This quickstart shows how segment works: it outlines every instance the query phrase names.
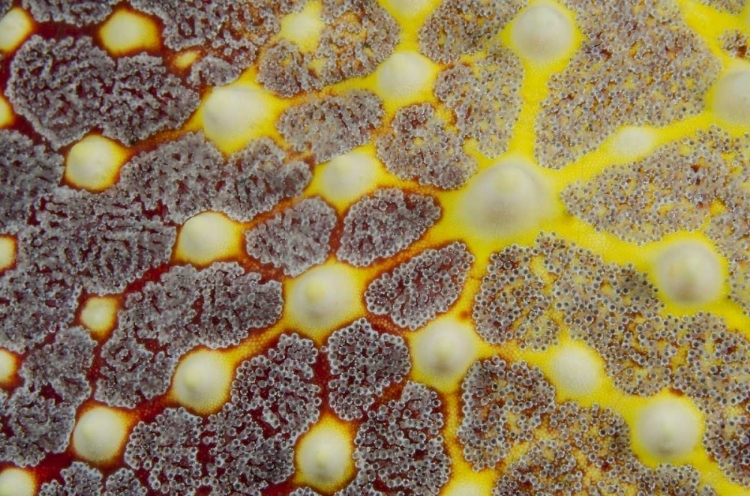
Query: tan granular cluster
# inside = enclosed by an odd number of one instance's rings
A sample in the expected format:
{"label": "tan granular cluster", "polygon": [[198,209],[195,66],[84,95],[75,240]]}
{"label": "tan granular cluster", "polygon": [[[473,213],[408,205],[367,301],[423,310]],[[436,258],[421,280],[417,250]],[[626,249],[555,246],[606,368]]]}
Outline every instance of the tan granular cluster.
{"label": "tan granular cluster", "polygon": [[460,63],[441,72],[435,85],[435,94],[453,113],[456,120],[455,124],[462,138],[472,138],[476,140],[480,151],[490,157],[496,157],[506,151],[513,126],[517,120],[521,106],[520,89],[524,74],[524,70],[516,56],[505,47],[499,46],[490,49],[487,54],[480,57],[471,64]]}
{"label": "tan granular cluster", "polygon": [[437,115],[433,106],[426,103],[402,108],[397,113],[391,124],[389,132],[377,139],[376,144],[379,157],[394,175],[403,180],[414,180],[423,185],[432,185],[442,189],[459,189],[475,172],[477,167],[476,160],[466,154],[462,148],[463,142],[455,132],[447,128],[447,123]]}
{"label": "tan granular cluster", "polygon": [[451,62],[456,60],[462,55],[477,52],[487,47],[495,36],[526,4],[526,0],[446,0],[432,12],[420,31],[420,49],[425,55],[438,62]]}
{"label": "tan granular cluster", "polygon": [[616,3],[569,0],[564,4],[577,13],[576,22],[586,39],[564,72],[552,76],[549,82],[550,95],[544,102],[536,120],[537,140],[536,157],[541,165],[556,169],[576,160],[599,145],[622,124],[662,126],[698,113],[703,109],[703,96],[719,72],[719,65],[700,39],[682,23],[678,6],[667,0],[659,0],[642,5],[638,0],[628,0]]}
{"label": "tan granular cluster", "polygon": [[337,96],[325,96],[318,98],[313,98],[298,106],[292,106],[282,114],[277,124],[278,130],[295,152],[311,152],[316,163],[321,163],[350,150],[369,141],[372,131],[381,126],[383,114],[382,102],[372,91],[352,90]]}
{"label": "tan granular cluster", "polygon": [[724,32],[719,40],[721,42],[723,50],[729,53],[734,57],[740,59],[745,59],[750,58],[750,53],[747,52],[750,45],[750,39],[742,32],[738,30]]}
{"label": "tan granular cluster", "polygon": [[316,49],[308,52],[303,51],[295,44],[282,39],[267,46],[261,58],[259,68],[259,80],[266,88],[286,97],[314,90],[348,79],[370,74],[391,54],[399,39],[400,27],[384,9],[375,2],[364,2],[357,0],[335,0],[324,2],[321,18],[324,24]]}
{"label": "tan granular cluster", "polygon": [[599,229],[608,231],[627,241],[641,243],[657,240],[668,234],[681,230],[693,231],[702,227],[710,215],[710,207],[718,200],[723,200],[731,188],[732,172],[736,173],[739,163],[731,167],[721,155],[732,150],[731,138],[724,132],[714,128],[694,138],[689,138],[660,147],[647,158],[628,165],[610,167],[590,181],[574,183],[564,191],[563,198],[569,211]]}
{"label": "tan granular cluster", "polygon": [[380,189],[356,202],[349,209],[344,219],[344,228],[337,254],[338,259],[356,266],[367,266],[379,261],[384,261],[408,247],[423,235],[440,218],[441,210],[433,197],[416,194],[405,194],[402,190],[393,188]]}
{"label": "tan granular cluster", "polygon": [[[407,496],[604,494],[706,496],[737,494],[750,487],[750,143],[747,81],[748,3],[737,0],[407,0],[0,0],[0,417],[0,495],[184,495]],[[701,286],[703,255],[713,264],[711,294],[696,304],[675,299],[663,277],[694,290]],[[705,250],[671,266],[670,247],[688,241]],[[700,16],[721,26],[699,27]]]}
{"label": "tan granular cluster", "polygon": [[[704,231],[728,260],[732,298],[746,308],[750,308],[748,275],[750,271],[750,199],[748,171],[747,136],[733,138],[716,126],[692,138],[688,138],[665,145],[646,158],[631,164],[610,167],[590,181],[574,183],[563,192],[562,198],[571,213],[586,221],[599,230],[608,231],[627,241],[641,244],[662,239],[666,235],[680,231]],[[723,207],[717,211],[713,210],[718,205]]]}

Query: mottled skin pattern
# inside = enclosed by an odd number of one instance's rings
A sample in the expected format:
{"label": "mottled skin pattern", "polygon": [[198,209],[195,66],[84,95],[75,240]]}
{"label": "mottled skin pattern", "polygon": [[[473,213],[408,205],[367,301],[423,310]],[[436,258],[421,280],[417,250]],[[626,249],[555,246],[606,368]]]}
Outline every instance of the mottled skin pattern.
{"label": "mottled skin pattern", "polygon": [[[727,118],[716,102],[717,82],[731,71],[747,71],[750,7],[741,0],[549,0],[210,0],[0,0],[0,26],[17,28],[0,45],[0,495],[467,495],[733,495],[750,493],[750,113],[740,123]],[[722,288],[692,304],[679,299],[656,276],[660,251],[684,240],[699,240],[716,259]],[[74,171],[73,149],[91,136],[101,136],[124,151],[106,188],[86,188],[87,175]],[[221,401],[204,405],[199,384],[216,370],[200,368],[191,376],[197,397],[179,393],[178,372],[192,354],[202,350],[219,357],[227,376]],[[643,425],[640,414],[660,398],[674,398],[693,414],[697,435],[687,451],[671,452],[671,441],[685,433],[685,425]],[[568,47],[551,61],[535,59],[537,46],[516,41],[518,19],[546,4],[572,34],[541,24],[534,40]],[[349,450],[343,468],[325,465],[337,456],[321,454],[312,470],[301,447],[315,429],[332,425]],[[83,415],[97,406],[116,413],[125,435],[100,459],[90,450],[112,439],[109,432],[77,430]],[[437,341],[428,357],[415,351],[426,328],[449,318],[469,326],[460,346]],[[215,86],[251,89],[258,107],[234,112],[237,103],[209,105]],[[424,57],[427,72],[386,72],[384,62],[401,52]],[[482,189],[474,179],[485,170],[511,162],[518,172]],[[210,224],[193,233],[184,226],[204,212],[221,213],[229,229]],[[124,18],[139,35],[125,42],[104,28]],[[110,297],[116,312],[93,315],[87,310],[98,297]],[[586,351],[583,364],[556,365],[573,348]],[[527,205],[552,205],[527,223],[522,217]],[[654,447],[638,439],[642,431],[664,441]],[[210,263],[197,262],[193,248],[210,251]],[[523,171],[532,171],[539,184],[529,187]],[[685,284],[700,284],[701,271]]]}

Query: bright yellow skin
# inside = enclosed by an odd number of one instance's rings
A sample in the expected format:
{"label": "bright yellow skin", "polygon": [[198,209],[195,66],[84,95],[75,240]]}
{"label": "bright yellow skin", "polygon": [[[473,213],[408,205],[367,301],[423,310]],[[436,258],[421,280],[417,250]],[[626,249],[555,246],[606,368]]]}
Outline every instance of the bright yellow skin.
{"label": "bright yellow skin", "polygon": [[[718,121],[711,108],[715,95],[709,91],[706,108],[702,113],[659,129],[645,129],[628,136],[634,152],[628,153],[618,134],[609,138],[598,148],[560,170],[547,169],[534,164],[535,121],[543,100],[548,96],[547,82],[552,74],[563,70],[584,37],[576,28],[568,50],[556,60],[542,63],[526,58],[512,40],[510,25],[496,36],[496,43],[504,44],[521,56],[525,74],[521,91],[523,105],[506,154],[493,160],[481,154],[472,140],[465,142],[464,151],[479,163],[478,173],[507,158],[526,160],[551,189],[548,196],[553,203],[550,214],[514,235],[485,236],[461,221],[467,188],[451,191],[430,191],[444,209],[441,220],[408,251],[413,255],[428,247],[457,239],[465,242],[476,259],[461,297],[442,318],[461,321],[470,327],[473,302],[491,254],[513,244],[531,245],[540,232],[555,232],[558,236],[602,256],[606,263],[632,264],[654,283],[653,262],[666,245],[683,240],[706,241],[701,235],[684,231],[668,235],[661,240],[640,245],[626,242],[567,214],[559,195],[571,182],[589,180],[608,167],[643,157],[659,146],[690,136]],[[204,96],[202,107],[185,126],[184,132],[202,129],[225,155],[243,148],[251,140],[265,135],[283,143],[273,124],[284,109],[298,100],[283,100],[255,85],[256,69],[249,69],[234,85],[251,91],[259,103],[246,128],[234,129],[231,136],[216,136],[205,117],[213,110],[210,106],[211,92]],[[447,416],[443,433],[453,470],[450,482],[444,487],[443,494],[464,494],[466,490],[488,495],[499,473],[491,468],[476,473],[464,458],[456,433],[461,421],[460,391],[453,380],[446,386],[441,378],[425,377],[426,367],[413,365],[409,379],[433,384],[445,393]],[[722,51],[717,39],[724,31],[737,29],[750,34],[750,7],[737,16],[723,13],[690,0],[677,0],[689,27],[703,37],[726,71],[743,65]],[[600,404],[625,418],[632,432],[637,433],[639,414],[654,402],[671,395],[667,391],[650,398],[629,395],[618,390],[597,361],[596,387],[584,394],[571,393],[558,387],[558,401],[574,399],[584,405]],[[384,100],[385,122],[389,123],[399,108],[417,102],[430,102],[440,116],[450,120],[451,112],[440,103],[431,90],[441,66],[430,61],[419,90],[406,96],[385,91],[378,71],[366,77],[340,82],[327,90],[334,95],[354,88],[372,90]],[[566,331],[562,333],[557,344],[542,352],[520,349],[516,344],[489,345],[476,335],[472,345],[473,361],[499,355],[509,361],[522,360],[539,367],[556,387],[561,385],[553,367],[554,358],[572,342]],[[699,441],[691,452],[669,460],[658,459],[635,440],[632,447],[643,463],[654,468],[661,462],[692,465],[700,474],[702,482],[712,485],[720,495],[743,494],[744,488],[729,481]],[[439,5],[439,0],[412,1],[406,7],[396,0],[381,0],[381,4],[402,25],[401,41],[392,55],[419,52],[418,31],[430,12]],[[239,346],[221,351],[231,367],[252,356],[283,332],[304,325],[305,320],[291,305],[287,294],[283,320],[261,334],[254,334]],[[306,47],[317,40],[315,16],[320,14],[319,2],[313,2],[300,14],[283,22],[281,35]],[[722,317],[730,329],[742,329],[750,339],[750,317],[726,297],[730,289],[725,281],[718,298],[699,308]],[[375,161],[367,175],[368,184],[356,186],[361,197],[376,188],[404,184],[419,191],[415,184],[402,182],[387,172],[376,156],[375,147],[368,143],[354,151]],[[159,45],[151,36],[154,28],[148,17],[120,15],[130,23],[143,23],[142,30],[150,38],[126,44],[120,39],[115,40],[105,26],[100,33],[113,54]],[[203,266],[217,260],[246,258],[242,242],[228,243],[213,256],[191,256],[181,248],[179,236],[174,259]],[[314,179],[302,197],[336,196],[320,177],[328,164],[316,166]],[[383,268],[349,269],[345,272],[353,287],[363,289]],[[665,300],[664,316],[694,314],[698,309]],[[319,345],[338,327],[324,326],[308,332]],[[345,195],[330,200],[340,214],[359,198]],[[342,317],[347,323],[367,315],[364,305],[355,305]],[[0,128],[12,118],[0,98]],[[727,123],[724,127],[735,136],[748,130],[742,126]],[[285,281],[287,291],[293,291],[305,274]],[[195,60],[195,54],[187,53],[176,62],[188,66]],[[417,334],[406,336],[410,346],[419,346]],[[235,226],[238,231],[252,228],[258,221]],[[297,476],[301,482],[315,479],[303,472]],[[521,450],[512,450],[509,461],[519,458]],[[305,26],[309,31],[294,33],[294,26]],[[575,25],[573,12],[561,11]],[[696,415],[702,422],[703,415],[692,405]],[[726,260],[721,259],[722,269],[726,274]],[[113,174],[110,186],[118,179]]]}

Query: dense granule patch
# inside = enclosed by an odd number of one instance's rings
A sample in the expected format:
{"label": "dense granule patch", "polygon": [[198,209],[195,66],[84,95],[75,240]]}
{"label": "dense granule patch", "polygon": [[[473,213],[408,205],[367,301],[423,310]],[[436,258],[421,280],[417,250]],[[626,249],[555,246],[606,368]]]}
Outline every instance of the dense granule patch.
{"label": "dense granule patch", "polygon": [[389,132],[376,140],[378,157],[383,161],[389,171],[402,180],[414,180],[423,185],[432,185],[446,190],[459,189],[474,174],[477,168],[476,160],[463,152],[463,141],[456,132],[447,128],[447,124],[437,115],[432,105],[425,103],[414,105],[400,109],[391,123]]}
{"label": "dense granule patch", "polygon": [[440,218],[441,210],[432,197],[416,194],[406,194],[397,188],[379,189],[374,193],[361,199],[351,206],[344,219],[344,227],[340,246],[337,252],[337,258],[356,266],[367,266],[379,261],[386,260],[409,246],[423,235]]}
{"label": "dense granule patch", "polygon": [[615,4],[573,0],[566,0],[564,4],[576,13],[576,22],[586,38],[565,71],[552,76],[549,82],[550,95],[544,100],[536,121],[537,139],[536,156],[541,165],[555,169],[562,167],[594,149],[620,126],[628,124],[661,126],[701,112],[704,105],[704,95],[717,76],[720,66],[700,38],[686,27],[677,4],[664,0],[644,4],[643,0],[629,0]]}
{"label": "dense granule patch", "polygon": [[485,56],[481,56],[471,64],[466,62],[457,64],[443,71],[438,77],[435,87],[435,94],[453,113],[456,119],[456,126],[462,138],[471,138],[476,140],[480,151],[490,157],[497,157],[506,151],[513,127],[518,118],[522,103],[520,91],[525,71],[515,55],[503,46],[493,46]]}
{"label": "dense granule patch", "polygon": [[398,326],[412,330],[417,329],[448,309],[457,299],[463,287],[474,258],[463,243],[455,242],[443,248],[437,249],[428,249],[390,271],[382,274],[369,285],[365,293],[365,300],[368,310],[375,315],[387,315]]}
{"label": "dense granule patch", "polygon": [[329,405],[340,418],[347,420],[363,418],[375,401],[387,387],[402,380],[411,368],[409,353],[405,343],[401,337],[379,332],[365,319],[360,319],[349,326],[334,332],[329,338],[322,352],[328,358],[332,379],[328,382],[329,396]]}

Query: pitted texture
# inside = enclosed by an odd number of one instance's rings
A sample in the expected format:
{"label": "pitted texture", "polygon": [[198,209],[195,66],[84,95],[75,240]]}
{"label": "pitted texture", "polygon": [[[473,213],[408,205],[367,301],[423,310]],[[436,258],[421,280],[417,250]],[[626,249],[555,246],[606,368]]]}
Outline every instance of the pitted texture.
{"label": "pitted texture", "polygon": [[295,276],[300,274],[312,266],[319,264],[326,260],[330,251],[329,242],[332,231],[338,219],[335,211],[319,197],[303,200],[250,230],[246,234],[247,250],[250,255],[257,258],[263,263],[267,263],[283,270],[285,274]]}
{"label": "pitted texture", "polygon": [[16,266],[0,274],[0,336],[0,347],[21,353],[30,347],[43,341],[49,336],[73,321],[81,290],[80,285],[69,280],[65,273],[55,272],[41,273],[32,265],[33,253],[30,247],[34,234],[30,230],[20,231],[17,241],[18,246]]}
{"label": "pitted texture", "polygon": [[201,431],[201,418],[193,415],[182,408],[167,408],[151,422],[139,422],[133,429],[126,445],[124,459],[128,466],[137,471],[142,470],[148,472],[148,486],[154,492],[164,494],[182,494],[188,496],[194,495],[201,482],[202,469],[198,458],[199,438]]}
{"label": "pitted texture", "polygon": [[77,408],[90,396],[91,388],[87,379],[88,370],[92,363],[95,343],[83,328],[61,328],[56,332],[54,341],[31,350],[19,371],[19,375],[24,381],[23,386],[14,390],[10,396],[4,399],[0,396],[0,426],[4,427],[0,433],[0,460],[23,466],[36,465],[50,453],[62,453],[67,447],[69,437],[73,430]]}
{"label": "pitted texture", "polygon": [[329,338],[325,347],[322,351],[328,358],[332,379],[328,382],[329,394],[329,405],[341,419],[350,420],[363,418],[375,401],[388,386],[402,381],[411,368],[409,353],[402,337],[377,332],[366,319],[360,319],[349,326],[333,333]]}
{"label": "pitted texture", "polygon": [[494,496],[514,494],[524,495],[547,494],[575,494],[592,490],[594,494],[631,494],[639,482],[638,472],[647,470],[637,459],[630,446],[630,434],[628,426],[621,417],[609,410],[596,406],[585,408],[569,402],[558,407],[545,417],[545,426],[548,432],[544,439],[540,439],[502,474],[493,491]]}
{"label": "pitted texture", "polygon": [[363,198],[351,206],[344,219],[344,228],[337,254],[338,259],[359,267],[370,265],[379,260],[386,260],[409,246],[423,235],[440,218],[441,210],[432,197],[415,194],[405,194],[400,189],[391,188],[378,190],[373,194]]}
{"label": "pitted texture", "polygon": [[261,283],[259,273],[245,273],[236,263],[216,263],[200,272],[191,266],[175,266],[161,276],[160,281],[147,283],[140,292],[130,294],[118,318],[118,326],[102,349],[103,365],[100,371],[96,398],[111,405],[131,407],[137,403],[165,392],[179,357],[196,346],[201,345],[213,349],[236,345],[253,331],[273,324],[280,318],[282,307],[281,285],[276,281]]}
{"label": "pitted texture", "polygon": [[492,359],[476,362],[468,371],[462,384],[463,416],[458,432],[458,437],[463,447],[464,456],[476,471],[495,467],[509,452],[517,444],[534,440],[534,430],[541,425],[543,416],[554,409],[554,388],[537,368],[529,366],[522,362],[509,364],[498,357]]}
{"label": "pitted texture", "polygon": [[383,161],[389,171],[399,178],[405,180],[413,180],[423,185],[429,185],[448,190],[460,188],[475,172],[477,168],[476,160],[464,153],[462,146],[463,142],[455,132],[446,128],[446,123],[436,114],[432,105],[428,103],[414,105],[400,109],[391,124],[391,130],[376,140],[378,157]]}
{"label": "pitted texture", "polygon": [[118,140],[127,145],[131,145],[150,137],[160,131],[180,128],[198,106],[201,101],[197,93],[185,87],[177,76],[168,73],[160,58],[145,54],[141,54],[117,59],[117,65],[112,88],[105,96],[103,113],[107,116],[103,118],[104,134]]}
{"label": "pitted texture", "polygon": [[311,180],[309,168],[301,161],[288,161],[286,154],[271,140],[266,137],[252,141],[244,148],[225,160],[219,151],[200,133],[189,133],[174,141],[166,142],[153,150],[137,155],[123,166],[117,189],[134,202],[141,202],[148,211],[154,211],[168,222],[182,223],[192,216],[207,210],[224,212],[235,220],[244,221],[250,220],[258,214],[270,210],[284,199],[298,196]]}
{"label": "pitted texture", "polygon": [[81,462],[75,462],[60,472],[62,480],[62,483],[55,481],[43,484],[39,492],[39,496],[68,496],[88,494],[101,494],[103,475],[98,469],[89,466],[85,463]]}
{"label": "pitted texture", "polygon": [[473,64],[460,63],[441,72],[435,85],[435,94],[453,113],[456,119],[455,125],[459,132],[461,138],[472,138],[476,140],[480,151],[490,157],[497,157],[507,150],[513,127],[519,116],[522,102],[520,91],[524,75],[524,69],[514,54],[502,46],[493,46],[485,56],[481,56]]}
{"label": "pitted texture", "polygon": [[37,207],[40,199],[54,190],[61,180],[63,169],[61,156],[51,151],[45,145],[35,145],[31,139],[15,131],[2,130],[0,134],[0,196],[0,231],[13,232],[26,225],[27,220],[33,208]]}
{"label": "pitted texture", "polygon": [[281,39],[267,46],[259,65],[259,80],[266,88],[288,98],[302,92],[308,92],[352,78],[365,76],[375,70],[392,52],[399,40],[400,30],[398,23],[376,2],[361,0],[324,0],[321,18],[325,24],[316,49],[310,52],[304,52],[294,43]]}
{"label": "pitted texture", "polygon": [[661,126],[700,113],[704,107],[704,96],[720,70],[720,65],[699,37],[686,27],[677,4],[668,0],[649,1],[629,0],[615,4],[594,2],[586,0],[564,0],[564,4],[576,13],[576,22],[586,39],[564,72],[552,76],[548,85],[551,94],[544,100],[536,121],[537,138],[536,157],[540,164],[557,170],[594,149],[620,126],[625,124]]}
{"label": "pitted texture", "polygon": [[59,148],[81,138],[92,128],[100,123],[100,111],[104,106],[105,95],[112,84],[112,75],[115,70],[115,62],[102,50],[94,46],[92,39],[88,37],[74,38],[70,37],[59,40],[50,40],[34,35],[17,50],[10,66],[10,77],[7,84],[6,93],[15,112],[29,120],[37,132],[49,140],[55,149]]}
{"label": "pitted texture", "polygon": [[563,199],[572,214],[594,225],[597,229],[609,231],[625,240],[641,244],[660,239],[665,235],[681,230],[698,230],[709,216],[712,203],[724,197],[731,185],[731,168],[720,155],[731,150],[732,142],[727,133],[715,127],[695,139],[690,138],[665,145],[648,157],[633,164],[608,168],[591,181],[575,183],[564,190]]}
{"label": "pitted texture", "polygon": [[[117,0],[23,0],[22,4],[24,8],[29,10],[36,21],[41,22],[55,21],[78,26],[95,23],[102,21],[108,16]],[[0,15],[3,11],[0,7]]]}
{"label": "pitted texture", "polygon": [[285,334],[280,337],[278,344],[263,355],[252,358],[238,366],[232,386],[230,401],[217,413],[209,416],[202,443],[208,448],[208,461],[206,467],[209,484],[215,493],[223,496],[239,492],[243,494],[257,494],[268,485],[286,480],[292,474],[295,442],[319,417],[320,389],[314,382],[314,371],[312,367],[316,362],[318,353],[311,341],[298,336]]}
{"label": "pitted texture", "polygon": [[477,52],[487,47],[494,38],[526,4],[526,0],[446,0],[430,15],[420,31],[420,51],[438,63],[445,63],[455,61],[462,55]]}
{"label": "pitted texture", "polygon": [[174,229],[146,216],[138,203],[133,203],[111,191],[96,195],[83,191],[60,188],[45,200],[43,208],[35,215],[39,225],[35,227],[30,249],[39,268],[70,275],[90,292],[104,294],[119,292],[140,277],[149,269],[163,264],[169,261],[176,234]]}
{"label": "pitted texture", "polygon": [[381,275],[370,284],[365,293],[365,300],[368,310],[376,315],[388,315],[397,326],[414,330],[424,325],[439,314],[445,312],[457,299],[463,287],[474,258],[463,243],[456,242],[439,249],[427,249],[394,269]]}
{"label": "pitted texture", "polygon": [[362,90],[350,90],[336,96],[315,97],[297,106],[292,106],[282,114],[277,123],[277,129],[294,150],[301,153],[311,152],[316,163],[321,163],[346,152],[369,141],[372,131],[381,126],[383,115],[382,102],[374,93]]}
{"label": "pitted texture", "polygon": [[420,383],[408,382],[397,400],[392,400],[369,413],[367,421],[361,426],[355,439],[355,464],[359,471],[354,483],[354,487],[366,485],[363,481],[378,481],[392,494],[404,495],[411,494],[437,495],[448,480],[451,466],[440,434],[444,421],[440,410],[441,402],[436,393]]}

